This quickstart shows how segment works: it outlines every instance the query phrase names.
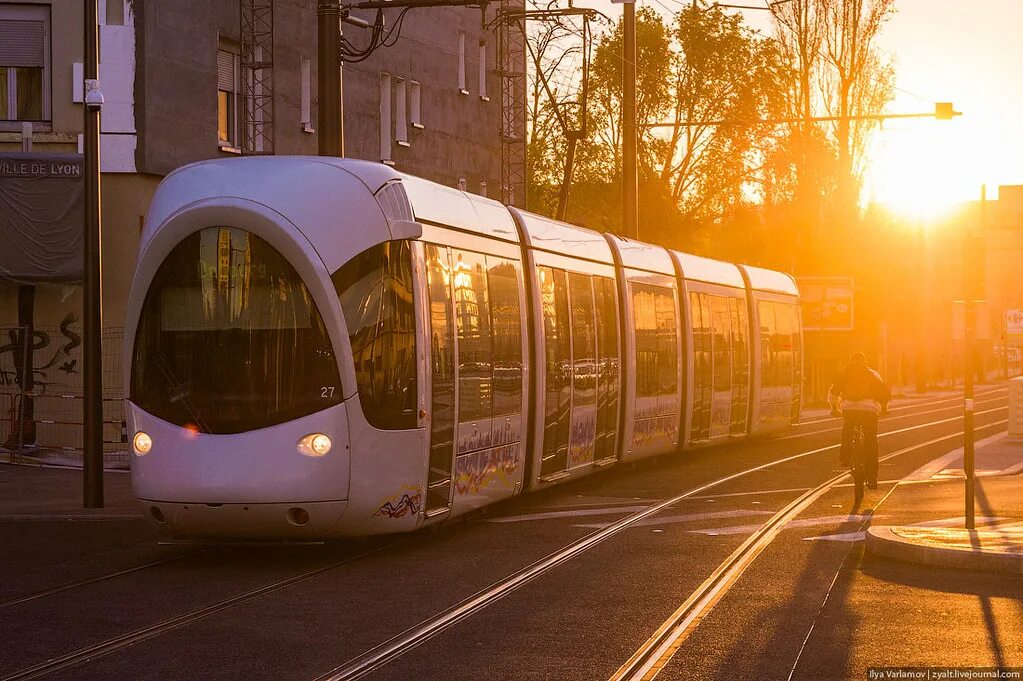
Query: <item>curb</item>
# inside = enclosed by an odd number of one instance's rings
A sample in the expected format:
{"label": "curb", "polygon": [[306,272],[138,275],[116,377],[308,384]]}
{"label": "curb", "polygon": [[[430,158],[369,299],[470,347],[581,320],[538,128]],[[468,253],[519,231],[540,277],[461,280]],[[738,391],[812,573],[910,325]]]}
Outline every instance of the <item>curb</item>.
{"label": "curb", "polygon": [[896,534],[891,526],[874,526],[867,529],[866,538],[866,550],[876,556],[937,567],[985,571],[1019,575],[1023,575],[1023,554],[1014,554],[988,550],[941,546],[910,540]]}

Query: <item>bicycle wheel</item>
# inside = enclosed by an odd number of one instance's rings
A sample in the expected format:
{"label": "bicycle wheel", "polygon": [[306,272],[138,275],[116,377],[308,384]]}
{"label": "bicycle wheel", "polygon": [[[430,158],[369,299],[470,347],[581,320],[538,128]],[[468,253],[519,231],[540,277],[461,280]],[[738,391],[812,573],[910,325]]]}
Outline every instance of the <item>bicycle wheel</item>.
{"label": "bicycle wheel", "polygon": [[854,486],[855,503],[859,504],[862,500],[864,492],[865,474],[865,438],[863,430],[861,426],[857,426],[853,433],[851,449],[852,449],[851,463]]}

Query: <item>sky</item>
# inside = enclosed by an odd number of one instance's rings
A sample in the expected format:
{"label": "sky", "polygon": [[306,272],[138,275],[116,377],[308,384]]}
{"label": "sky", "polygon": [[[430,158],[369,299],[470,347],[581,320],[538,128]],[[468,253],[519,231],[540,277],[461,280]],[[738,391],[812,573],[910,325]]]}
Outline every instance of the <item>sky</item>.
{"label": "sky", "polygon": [[[864,200],[889,204],[910,218],[936,218],[953,204],[979,198],[981,184],[988,184],[988,198],[996,198],[999,184],[1023,184],[1023,0],[896,0],[896,14],[884,25],[878,46],[892,58],[896,71],[896,96],[886,109],[891,113],[917,113],[933,111],[934,102],[951,102],[963,115],[951,121],[916,119],[888,121],[875,140],[864,188]],[[749,26],[769,35],[773,32],[767,11],[730,10],[741,13]],[[602,0],[581,0],[577,5],[592,6],[609,15],[619,17],[621,6]],[[662,12],[677,11],[681,0],[639,0]],[[766,5],[765,0],[721,0],[733,4]]]}
{"label": "sky", "polygon": [[[894,61],[897,91],[886,111],[893,113],[931,112],[934,102],[951,102],[963,115],[951,121],[916,119],[887,121],[876,139],[865,183],[865,200],[891,204],[909,217],[933,218],[954,203],[979,198],[981,184],[988,184],[988,198],[996,198],[999,184],[1023,184],[1023,33],[1023,0],[896,0],[896,14],[886,23],[879,38],[879,47]],[[768,12],[743,11],[747,24],[769,35],[771,31]],[[760,4],[761,0],[744,0],[735,4]]]}

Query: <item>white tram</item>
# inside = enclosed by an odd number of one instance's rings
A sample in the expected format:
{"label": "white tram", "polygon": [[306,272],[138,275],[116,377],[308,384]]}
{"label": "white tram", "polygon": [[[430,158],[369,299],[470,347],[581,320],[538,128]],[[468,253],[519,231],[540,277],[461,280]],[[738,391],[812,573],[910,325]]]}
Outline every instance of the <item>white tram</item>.
{"label": "white tram", "polygon": [[783,430],[799,419],[802,348],[797,286],[789,275],[705,259],[568,225],[403,174],[381,164],[323,157],[255,157],[197,163],[168,175],[157,191],[146,220],[127,313],[125,344],[134,490],[156,521],[180,536],[316,537],[404,532],[432,524],[528,490],[541,489],[620,462]]}

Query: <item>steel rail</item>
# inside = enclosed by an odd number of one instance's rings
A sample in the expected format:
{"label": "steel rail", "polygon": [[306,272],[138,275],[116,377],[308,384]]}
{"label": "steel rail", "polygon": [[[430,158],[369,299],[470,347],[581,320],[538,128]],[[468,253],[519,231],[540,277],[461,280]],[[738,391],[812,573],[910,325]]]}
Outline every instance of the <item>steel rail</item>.
{"label": "steel rail", "polygon": [[[459,621],[468,617],[540,575],[580,554],[638,522],[688,498],[720,485],[770,467],[835,449],[835,444],[780,458],[709,482],[621,519],[608,527],[596,531],[499,581],[458,604],[428,619],[316,679],[337,681],[361,678],[416,647]],[[88,662],[213,615],[236,605],[343,566],[406,541],[409,537],[402,538],[334,563],[228,598],[192,612],[168,619],[44,661],[2,677],[0,681],[27,681]],[[880,433],[880,438],[961,420],[961,416]],[[1004,406],[978,412],[977,416],[1008,408]]]}
{"label": "steel rail", "polygon": [[[957,410],[961,413],[963,404],[962,397],[959,397],[955,403],[945,406],[913,413],[896,415],[882,420],[881,422],[887,423],[908,418],[952,410]],[[772,441],[780,441],[813,435],[818,435],[842,431],[842,426],[810,430],[802,433],[796,433],[775,437]],[[993,396],[983,401],[985,405],[990,404],[994,402],[1008,399],[1008,393],[1004,395]],[[838,417],[834,417],[835,421],[841,420]],[[919,405],[922,406],[931,406],[929,405]]]}
{"label": "steel rail", "polygon": [[154,567],[178,561],[204,553],[220,547],[221,546],[209,546],[170,557],[153,561],[140,565],[99,576],[80,580],[37,592],[0,603],[0,609],[47,597],[73,589],[94,584]]}
{"label": "steel rail", "polygon": [[[947,397],[894,407],[888,410],[888,415],[894,415],[895,413],[914,409],[919,407],[923,407],[950,402],[961,408],[963,398],[961,392]],[[804,420],[801,420],[796,426],[806,425],[836,420],[837,416],[824,415]],[[1001,386],[996,386],[989,389],[977,393],[977,397],[984,396],[990,396],[995,393],[1000,393],[1008,396],[1008,388]],[[901,414],[895,418],[902,418]]]}
{"label": "steel rail", "polygon": [[192,612],[180,615],[106,640],[96,644],[83,647],[69,653],[49,659],[0,678],[0,681],[27,681],[80,665],[194,622],[254,598],[283,589],[296,583],[338,568],[407,541],[407,536],[333,563],[242,593]]}
{"label": "steel rail", "polygon": [[[852,474],[847,471],[836,475],[802,494],[769,519],[743,542],[690,596],[611,677],[609,681],[651,681],[670,660],[688,636],[739,578],[745,570],[776,537],[786,525],[822,496]],[[955,433],[909,446],[879,458],[883,461],[954,438],[961,437],[961,433]],[[1007,424],[1007,419],[987,424],[979,428],[988,429]]]}
{"label": "steel rail", "polygon": [[[625,517],[566,546],[498,581],[457,604],[425,620],[322,675],[316,677],[315,681],[355,681],[377,670],[534,579],[637,523],[697,494],[725,483],[780,464],[832,450],[841,445],[835,444],[788,456],[729,475],[699,486]],[[879,438],[961,420],[961,416],[881,433]],[[1004,406],[977,413],[978,415],[1008,409]],[[958,435],[954,434],[940,439],[947,439]],[[837,480],[849,474],[843,473]]]}

